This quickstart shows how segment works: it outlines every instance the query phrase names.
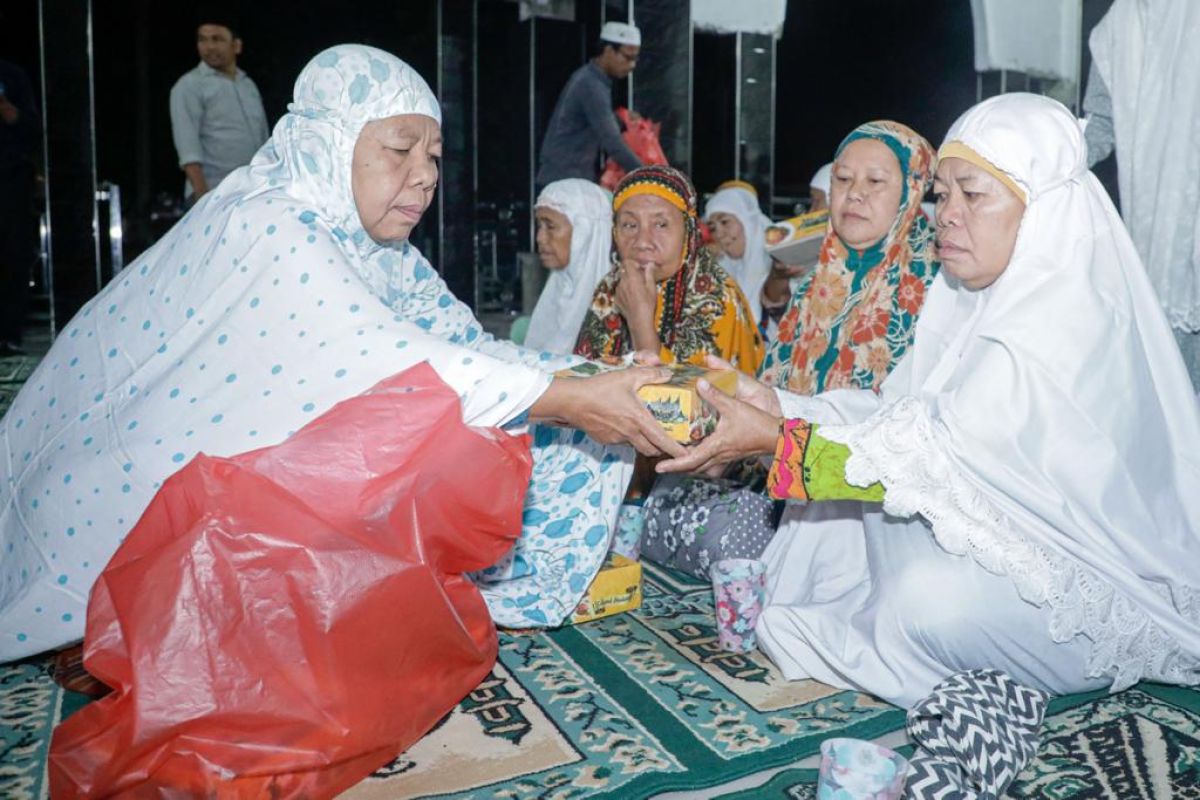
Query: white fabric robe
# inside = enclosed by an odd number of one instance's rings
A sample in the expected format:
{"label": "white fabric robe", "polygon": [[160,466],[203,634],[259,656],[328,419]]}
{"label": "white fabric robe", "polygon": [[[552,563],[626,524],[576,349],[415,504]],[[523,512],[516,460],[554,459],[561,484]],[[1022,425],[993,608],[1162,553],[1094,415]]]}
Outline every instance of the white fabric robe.
{"label": "white fabric robe", "polygon": [[884,484],[883,506],[839,503],[840,516],[818,504],[790,507],[768,553],[770,591],[759,629],[763,647],[791,678],[813,676],[910,705],[950,673],[969,668],[998,666],[1026,683],[1059,693],[1106,685],[1118,690],[1142,679],[1194,685],[1200,678],[1200,511],[1193,498],[1200,483],[1200,414],[1167,324],[1124,227],[1096,178],[1085,170],[1086,146],[1074,117],[1055,100],[1009,93],[977,105],[952,126],[946,140],[963,142],[1011,176],[1029,197],[1011,262],[996,283],[978,292],[961,288],[943,271],[934,282],[917,327],[914,347],[884,384],[882,395],[842,390],[807,399],[780,392],[785,414],[823,424],[822,435],[851,447],[846,477],[854,485]]}

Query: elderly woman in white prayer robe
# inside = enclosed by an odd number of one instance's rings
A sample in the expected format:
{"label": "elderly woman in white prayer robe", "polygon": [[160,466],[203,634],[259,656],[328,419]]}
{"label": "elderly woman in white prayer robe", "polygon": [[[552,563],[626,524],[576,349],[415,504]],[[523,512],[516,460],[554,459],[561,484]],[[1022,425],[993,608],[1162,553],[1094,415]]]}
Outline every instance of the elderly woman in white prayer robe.
{"label": "elderly woman in white prayer robe", "polygon": [[634,394],[637,384],[663,379],[662,371],[639,368],[584,379],[553,377],[552,371],[577,362],[495,341],[406,239],[435,197],[441,144],[439,103],[420,76],[394,55],[363,45],[340,45],[320,53],[300,73],[291,105],[251,164],[232,173],[154,246],[132,263],[69,322],[0,423],[5,455],[0,461],[0,663],[67,644],[83,636],[87,592],[164,480],[199,452],[223,457],[281,441],[338,402],[423,361],[460,395],[464,423],[479,426],[522,426],[528,421],[567,423],[578,430],[533,425],[533,476],[526,494],[522,536],[503,561],[474,576],[497,624],[523,627],[556,626],[569,615],[600,567],[633,464],[629,451],[600,444],[627,441],[651,455],[676,449]]}
{"label": "elderly woman in white prayer robe", "polygon": [[775,497],[794,499],[768,552],[768,599],[757,629],[761,646],[789,679],[807,678],[866,691],[907,708],[953,672],[997,667],[1030,686],[1055,693],[1124,688],[1141,679],[1181,684],[1200,682],[1200,413],[1163,313],[1120,218],[1086,163],[1086,147],[1076,119],[1058,102],[1030,94],[1005,94],[976,105],[953,125],[941,149],[935,184],[939,256],[945,268],[931,287],[912,348],[876,395],[865,391],[834,391],[807,398],[770,390],[744,377],[736,401],[705,391],[722,413],[721,427],[687,457],[660,464],[660,471],[703,470],[747,454],[774,453],[770,486]]}

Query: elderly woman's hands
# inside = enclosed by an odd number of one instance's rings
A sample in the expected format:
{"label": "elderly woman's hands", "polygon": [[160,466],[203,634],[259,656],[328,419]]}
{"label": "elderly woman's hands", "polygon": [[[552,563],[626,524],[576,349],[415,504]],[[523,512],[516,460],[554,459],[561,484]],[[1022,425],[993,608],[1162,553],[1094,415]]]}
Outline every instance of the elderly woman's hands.
{"label": "elderly woman's hands", "polygon": [[[661,462],[655,467],[658,473],[695,472],[717,478],[730,463],[746,458],[774,453],[783,415],[774,390],[739,371],[735,397],[731,398],[704,381],[699,382],[700,395],[719,412],[720,418],[716,430],[709,436],[697,444],[688,448],[686,455]],[[732,369],[729,363],[711,355],[707,357],[708,367],[715,369]]]}
{"label": "elderly woman's hands", "polygon": [[633,367],[584,378],[555,378],[550,387],[531,409],[531,417],[536,420],[549,420],[581,429],[598,442],[608,444],[629,442],[641,454],[652,457],[686,455],[687,449],[668,437],[636,394],[638,388],[646,384],[667,382],[671,372],[660,367]]}
{"label": "elderly woman's hands", "polygon": [[635,265],[621,265],[620,276],[615,292],[615,301],[629,328],[635,350],[659,351],[661,345],[654,323],[654,318],[657,305],[657,282],[652,269]]}

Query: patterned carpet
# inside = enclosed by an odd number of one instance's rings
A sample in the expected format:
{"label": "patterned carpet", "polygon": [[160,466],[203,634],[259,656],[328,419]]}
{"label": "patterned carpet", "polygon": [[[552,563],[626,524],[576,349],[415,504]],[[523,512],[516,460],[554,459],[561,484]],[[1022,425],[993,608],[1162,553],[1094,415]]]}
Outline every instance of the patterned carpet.
{"label": "patterned carpet", "polygon": [[[739,800],[815,797],[814,770],[785,768],[817,752],[823,738],[841,735],[873,738],[903,726],[903,713],[860,694],[837,691],[813,682],[785,683],[760,655],[735,656],[715,648],[710,591],[704,586],[648,566],[642,610],[552,632],[502,635],[500,659],[491,675],[415,747],[342,796],[358,800],[416,798],[533,800],[589,797],[634,800],[673,790],[714,788],[739,777],[785,767],[762,786],[719,796]],[[1200,798],[1200,692],[1156,685],[1142,685],[1115,696],[1098,693],[1056,699],[1047,717],[1038,760],[1023,772],[1008,796],[1019,798]],[[0,797],[45,798],[44,765],[52,725],[81,706],[85,698],[61,691],[50,679],[47,659],[0,667]]]}
{"label": "patterned carpet", "polygon": [[[760,654],[733,655],[716,647],[711,592],[707,585],[646,565],[644,604],[639,611],[549,632],[501,634],[500,659],[489,677],[414,747],[343,796],[360,800],[412,798],[533,800],[589,797],[638,800],[666,791],[691,789],[738,800],[815,797],[815,771],[788,767],[816,753],[822,740],[831,736],[876,737],[903,727],[903,712],[860,694],[838,691],[814,682],[786,683]],[[1015,798],[1200,798],[1200,692],[1156,685],[1141,685],[1118,695],[1091,694],[1056,699],[1047,716],[1038,760],[1025,770],[1009,792]],[[50,679],[48,658],[0,666],[0,798],[45,798],[45,761],[52,727],[86,702],[84,697],[61,691]],[[0,359],[0,415],[36,362],[27,359]],[[714,789],[736,779],[783,768],[756,788],[721,795]]]}

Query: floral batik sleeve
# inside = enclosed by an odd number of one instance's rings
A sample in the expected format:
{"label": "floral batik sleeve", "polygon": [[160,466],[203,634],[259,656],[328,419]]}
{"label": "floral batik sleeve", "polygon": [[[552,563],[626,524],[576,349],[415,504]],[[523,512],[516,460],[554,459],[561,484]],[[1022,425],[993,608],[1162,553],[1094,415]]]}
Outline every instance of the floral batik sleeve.
{"label": "floral batik sleeve", "polygon": [[772,497],[785,500],[818,501],[847,499],[878,502],[883,500],[884,490],[882,484],[876,483],[864,488],[851,485],[845,480],[845,464],[851,452],[846,445],[830,441],[818,435],[818,427],[803,420],[796,419],[783,422],[768,480],[768,489]]}

